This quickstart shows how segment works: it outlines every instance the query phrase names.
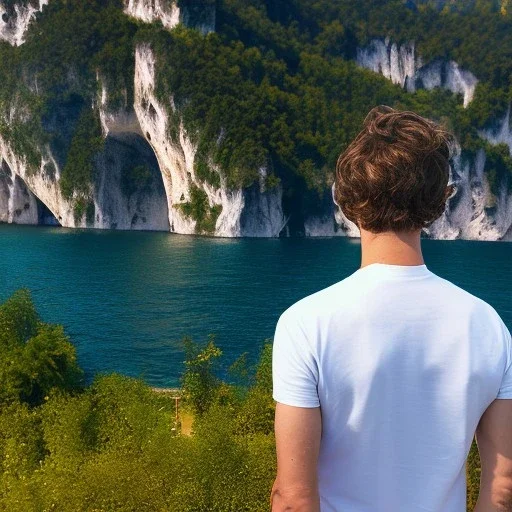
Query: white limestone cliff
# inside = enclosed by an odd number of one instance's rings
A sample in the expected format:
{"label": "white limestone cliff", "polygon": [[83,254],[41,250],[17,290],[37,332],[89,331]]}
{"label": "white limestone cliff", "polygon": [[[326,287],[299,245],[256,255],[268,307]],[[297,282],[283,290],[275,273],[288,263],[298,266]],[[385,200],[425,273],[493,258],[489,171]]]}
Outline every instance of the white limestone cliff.
{"label": "white limestone cliff", "polygon": [[393,83],[398,84],[409,92],[413,92],[421,88],[430,90],[436,87],[443,87],[455,93],[463,94],[463,104],[465,108],[472,99],[478,79],[470,72],[462,69],[454,60],[444,61],[440,58],[428,63],[424,63],[420,55],[416,55],[414,42],[405,43],[399,46],[387,37],[383,39],[379,38],[372,39],[367,47],[356,49],[356,61],[358,65],[379,73],[390,79]]}
{"label": "white limestone cliff", "polygon": [[[430,226],[430,234],[435,238],[449,239],[458,238],[473,240],[512,240],[512,174],[501,178],[497,184],[498,190],[496,196],[491,192],[487,175],[484,171],[487,156],[484,150],[480,148],[475,157],[471,159],[461,154],[461,146],[457,143],[455,150],[453,162],[453,175],[451,179],[458,189],[454,196],[448,200],[444,215]],[[511,107],[509,103],[506,115],[491,128],[479,131],[479,135],[492,144],[507,143],[512,156],[512,128],[510,124],[510,115]]]}
{"label": "white limestone cliff", "polygon": [[175,1],[163,0],[124,0],[124,12],[131,16],[147,23],[151,23],[158,20],[162,22],[163,26],[168,29],[171,29],[179,23],[180,19],[180,10]]}
{"label": "white limestone cliff", "polygon": [[507,234],[512,228],[512,193],[507,192],[507,183],[504,181],[500,183],[499,192],[496,198],[492,196],[487,178],[484,172],[485,161],[486,157],[484,150],[480,149],[472,161],[459,156],[454,159],[453,182],[457,189],[453,197],[448,200],[445,213],[425,230],[432,238],[441,239],[494,240],[504,240],[509,239]]}
{"label": "white limestone cliff", "polygon": [[128,15],[141,21],[148,23],[161,22],[164,27],[169,30],[173,28],[179,23],[198,29],[204,34],[211,32],[215,30],[215,5],[201,7],[202,14],[198,19],[194,19],[194,13],[188,8],[180,9],[177,4],[176,0],[124,0],[124,12]]}
{"label": "white limestone cliff", "polygon": [[[53,215],[56,222],[65,227],[124,229],[168,230],[167,203],[157,164],[152,151],[141,136],[136,117],[122,112],[118,116],[103,109],[101,103],[98,107],[104,128],[105,143],[103,150],[94,156],[95,179],[91,186],[90,194],[94,209],[93,219],[88,219],[85,214],[80,218],[75,218],[74,200],[65,198],[61,192],[60,183],[62,169],[49,146],[36,148],[40,158],[39,168],[35,170],[29,169],[25,157],[15,154],[7,140],[0,136],[0,156],[4,170],[3,201],[0,201],[0,221],[35,224],[49,222],[38,216],[38,209],[33,207],[36,196]],[[136,164],[143,166],[150,174],[145,187],[140,190],[126,190],[127,177]],[[25,208],[23,216],[14,214],[21,209],[12,202],[18,200],[25,189],[29,192],[28,197],[29,208]],[[11,174],[9,178],[14,185],[7,187],[7,168]],[[16,116],[15,105],[6,117]]]}
{"label": "white limestone cliff", "polygon": [[42,10],[45,5],[47,5],[49,0],[25,0],[14,4],[12,9],[7,9],[3,2],[0,2],[0,39],[4,40],[14,46],[18,46],[24,42],[25,35],[30,23],[34,17],[35,13]]}
{"label": "white limestone cliff", "polygon": [[[451,198],[447,201],[444,213],[429,226],[423,230],[427,237],[437,239],[494,240],[503,240],[512,241],[512,174],[498,182],[498,192],[495,197],[491,191],[485,170],[486,154],[483,149],[478,150],[474,158],[462,154],[460,145],[456,142],[453,153],[451,173],[449,182],[454,184],[456,189]],[[499,129],[481,132],[491,143],[506,142],[510,144],[512,136],[509,124],[510,106],[504,119],[497,124]],[[358,227],[347,219],[338,207],[335,216],[343,231],[348,236],[360,236]]]}
{"label": "white limestone cliff", "polygon": [[[273,237],[290,234],[283,206],[282,184],[266,189],[267,166],[262,162],[258,170],[259,179],[249,188],[229,189],[219,169],[211,161],[208,167],[219,176],[220,186],[216,187],[200,179],[195,172],[197,145],[182,123],[171,96],[164,102],[158,101],[155,94],[155,56],[148,44],[139,44],[135,50],[134,104],[129,106],[126,91],[124,105],[114,111],[108,107],[109,89],[98,74],[99,93],[92,105],[99,113],[105,148],[94,157],[95,178],[89,195],[94,206],[93,219],[74,219],[74,201],[65,199],[60,190],[61,165],[49,146],[36,148],[40,155],[40,166],[35,172],[29,170],[23,156],[14,154],[9,142],[0,137],[0,222],[47,223],[57,222],[66,227],[166,230],[177,233],[196,233],[196,221],[184,214],[179,205],[190,201],[195,186],[206,196],[209,207],[220,209],[212,235],[222,237]],[[457,145],[450,181],[458,188],[447,204],[444,214],[423,231],[428,237],[441,239],[512,240],[512,176],[501,177],[497,185],[498,193],[492,195],[485,171],[486,153],[481,149],[473,159],[462,153]],[[422,87],[428,89],[440,86],[463,95],[465,107],[471,101],[477,81],[476,77],[452,61],[445,62],[437,59],[425,65],[415,51],[414,43],[398,45],[386,39],[373,39],[370,45],[357,51],[357,64],[382,74],[410,92]],[[159,0],[125,0],[124,13],[146,22],[160,21],[169,30],[181,22],[207,33],[214,29],[214,12],[203,17],[180,9],[175,2]],[[313,213],[304,212],[304,236],[340,236],[359,237],[359,230],[333,202],[324,198]],[[49,0],[33,0],[14,4],[14,17],[1,16],[0,37],[14,44],[21,44],[26,30],[35,13],[47,4]],[[492,144],[506,143],[512,152],[510,105],[504,117],[478,134]],[[150,173],[140,190],[126,185],[134,165]],[[21,115],[12,104],[9,112],[2,113],[6,120]],[[0,0],[0,12],[5,15],[5,10]]]}
{"label": "white limestone cliff", "polygon": [[0,154],[3,160],[13,174],[20,178],[29,191],[41,201],[52,213],[56,219],[62,226],[73,227],[85,227],[85,223],[81,224],[75,223],[73,216],[73,207],[71,203],[63,198],[58,182],[60,175],[60,171],[50,151],[45,151],[45,155],[41,154],[40,166],[36,172],[32,172],[29,168],[24,157],[16,155],[7,141],[0,137]]}
{"label": "white limestone cliff", "polygon": [[[277,236],[285,223],[281,205],[282,191],[280,184],[271,190],[265,190],[264,185],[266,170],[262,167],[260,171],[260,183],[248,190],[227,188],[222,174],[212,163],[210,167],[219,175],[221,186],[217,188],[199,179],[196,175],[194,165],[197,148],[180,122],[176,129],[178,136],[176,140],[172,140],[169,134],[170,110],[175,108],[171,96],[167,105],[160,104],[154,93],[155,83],[155,57],[149,45],[141,44],[136,47],[135,58],[135,109],[142,131],[154,150],[162,175],[168,201],[169,223],[171,232],[184,233],[196,233],[196,222],[182,213],[178,205],[190,201],[192,185],[206,193],[210,207],[221,206],[222,208],[215,225],[215,235],[227,237],[246,236]],[[244,210],[250,210],[257,214],[256,218],[244,215]]]}
{"label": "white limestone cliff", "polygon": [[28,190],[24,183],[8,166],[5,161],[2,161],[0,167],[0,222],[6,223],[23,224],[38,224],[39,220],[37,200],[35,196]]}

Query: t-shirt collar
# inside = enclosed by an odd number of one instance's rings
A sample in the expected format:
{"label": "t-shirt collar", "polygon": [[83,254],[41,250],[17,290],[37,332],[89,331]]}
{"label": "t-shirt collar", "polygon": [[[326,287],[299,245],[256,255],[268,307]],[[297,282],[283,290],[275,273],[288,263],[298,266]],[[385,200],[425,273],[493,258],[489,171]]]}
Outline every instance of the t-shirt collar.
{"label": "t-shirt collar", "polygon": [[374,262],[357,269],[357,272],[369,273],[369,272],[387,275],[406,276],[424,276],[432,274],[425,264],[415,265],[400,265]]}

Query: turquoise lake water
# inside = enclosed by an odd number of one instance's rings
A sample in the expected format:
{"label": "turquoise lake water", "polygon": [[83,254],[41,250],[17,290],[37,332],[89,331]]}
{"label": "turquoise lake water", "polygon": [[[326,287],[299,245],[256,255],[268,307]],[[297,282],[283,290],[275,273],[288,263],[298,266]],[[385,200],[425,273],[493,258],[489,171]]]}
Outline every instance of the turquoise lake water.
{"label": "turquoise lake water", "polygon": [[[223,351],[222,361],[226,367],[245,351],[249,352],[249,360],[254,363],[266,338],[272,338],[279,314],[295,301],[348,276],[360,267],[360,239],[347,237],[307,239],[217,239],[157,232],[74,230],[64,228],[0,225],[0,302],[20,287],[28,287],[43,320],[62,324],[77,348],[79,363],[85,371],[88,383],[98,371],[114,371],[134,377],[141,377],[154,386],[177,386],[183,367],[183,353],[180,342],[186,334],[201,342],[206,341],[209,333],[216,334],[216,343]],[[491,304],[512,331],[512,243],[503,242],[449,241],[422,239],[424,262],[431,271],[451,281]]]}

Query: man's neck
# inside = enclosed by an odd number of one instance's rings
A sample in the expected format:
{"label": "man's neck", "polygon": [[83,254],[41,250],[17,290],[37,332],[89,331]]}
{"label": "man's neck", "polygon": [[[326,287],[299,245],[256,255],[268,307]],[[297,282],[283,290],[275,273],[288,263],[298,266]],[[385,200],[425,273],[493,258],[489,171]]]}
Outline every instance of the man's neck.
{"label": "man's neck", "polygon": [[399,265],[419,265],[424,264],[421,248],[421,229],[409,232],[395,232],[391,231],[380,233],[374,233],[360,228],[361,238],[361,268],[372,263],[379,263]]}

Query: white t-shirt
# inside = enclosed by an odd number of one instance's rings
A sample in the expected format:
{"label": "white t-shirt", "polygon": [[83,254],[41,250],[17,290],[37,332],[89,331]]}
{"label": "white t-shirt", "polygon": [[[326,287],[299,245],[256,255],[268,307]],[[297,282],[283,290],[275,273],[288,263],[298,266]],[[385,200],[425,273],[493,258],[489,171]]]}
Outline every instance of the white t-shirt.
{"label": "white t-shirt", "polygon": [[411,266],[373,263],[357,270],[346,278],[293,304],[280,317],[275,330],[272,365],[274,400],[284,404],[302,407],[322,407],[322,433],[318,470],[321,512],[464,512],[466,508],[466,484],[465,463],[480,417],[495,398],[512,398],[512,336],[494,308],[481,299],[433,273],[424,264]]}

